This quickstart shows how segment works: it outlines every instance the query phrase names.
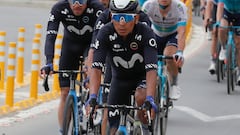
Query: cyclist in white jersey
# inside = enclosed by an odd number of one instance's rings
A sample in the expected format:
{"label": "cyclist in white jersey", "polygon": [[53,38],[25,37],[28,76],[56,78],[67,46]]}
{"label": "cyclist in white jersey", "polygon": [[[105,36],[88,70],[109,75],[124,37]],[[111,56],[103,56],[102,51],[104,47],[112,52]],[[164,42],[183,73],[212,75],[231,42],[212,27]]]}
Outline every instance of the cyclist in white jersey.
{"label": "cyclist in white jersey", "polygon": [[185,46],[185,34],[186,30],[187,12],[187,8],[184,3],[178,0],[147,0],[144,4],[142,8],[142,9],[149,17],[152,23],[151,29],[152,28],[156,35],[158,46],[158,54],[162,54],[170,56],[173,55],[177,55],[179,56],[177,61],[167,61],[167,67],[169,72],[171,76],[171,83],[172,89],[170,92],[170,98],[177,100],[181,95],[180,88],[177,83],[178,73],[178,67],[181,67],[183,64],[183,53]]}
{"label": "cyclist in white jersey", "polygon": [[[218,25],[220,23],[221,26],[229,26],[229,25],[231,22],[233,26],[240,26],[240,0],[219,0],[217,12],[217,21]],[[226,58],[226,46],[225,46],[227,39],[227,29],[226,29],[219,27],[219,40],[222,46],[222,48],[219,55],[219,59],[221,60],[225,60]],[[235,40],[237,53],[236,54],[238,69],[237,84],[240,85],[240,29],[236,29],[235,32],[235,37],[234,35]]]}

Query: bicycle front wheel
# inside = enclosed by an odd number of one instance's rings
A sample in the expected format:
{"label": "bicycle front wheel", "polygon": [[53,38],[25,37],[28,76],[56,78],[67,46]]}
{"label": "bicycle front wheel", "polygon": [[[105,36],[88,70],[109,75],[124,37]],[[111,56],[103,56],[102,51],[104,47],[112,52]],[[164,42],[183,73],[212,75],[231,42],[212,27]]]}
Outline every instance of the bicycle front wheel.
{"label": "bicycle front wheel", "polygon": [[[169,92],[170,86],[169,81],[170,80],[166,79],[163,90],[161,87],[161,82],[159,82],[158,86],[158,90],[156,92],[156,98],[155,100],[158,105],[159,109],[158,113],[157,113],[155,118],[154,121],[154,134],[166,135],[167,128],[168,116],[168,111],[170,104]],[[162,89],[163,91],[161,91]]]}
{"label": "bicycle front wheel", "polygon": [[67,98],[64,110],[63,128],[63,135],[82,135],[82,133],[81,128],[78,127],[79,130],[78,131],[76,130],[77,126],[76,122],[78,122],[76,118],[78,117],[76,116],[75,115],[74,104],[74,100],[72,95],[69,95]]}

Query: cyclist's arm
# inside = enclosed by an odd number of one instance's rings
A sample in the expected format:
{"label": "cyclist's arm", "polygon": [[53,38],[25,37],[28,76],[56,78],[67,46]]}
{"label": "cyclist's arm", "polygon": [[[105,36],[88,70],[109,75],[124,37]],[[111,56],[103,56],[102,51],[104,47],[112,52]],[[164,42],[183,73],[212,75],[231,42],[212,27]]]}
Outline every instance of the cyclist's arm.
{"label": "cyclist's arm", "polygon": [[179,26],[177,30],[178,34],[178,50],[179,50],[183,51],[185,47],[186,33],[186,26]]}
{"label": "cyclist's arm", "polygon": [[183,51],[185,47],[186,33],[186,26],[188,17],[187,14],[187,8],[186,6],[182,4],[182,8],[178,8],[179,19],[178,20],[177,24],[178,28],[177,26],[178,39],[177,37],[178,41],[178,50],[179,50]]}
{"label": "cyclist's arm", "polygon": [[60,21],[59,15],[60,16],[57,10],[53,7],[50,14],[47,27],[47,33],[45,43],[45,48],[44,48],[46,59],[46,64],[53,63],[54,54],[55,42],[59,27]]}
{"label": "cyclist's arm", "polygon": [[205,28],[208,24],[208,21],[211,17],[212,19],[212,14],[213,4],[212,0],[208,0],[207,2],[205,14],[206,17],[204,19],[204,24],[203,24]]}
{"label": "cyclist's arm", "polygon": [[224,3],[220,1],[218,4],[217,13],[217,22],[220,22],[223,15],[224,7]]}
{"label": "cyclist's arm", "polygon": [[157,75],[156,70],[151,70],[147,72],[146,75],[146,80],[147,88],[146,93],[147,91],[146,95],[149,96],[153,96],[154,98],[155,94],[156,86],[157,79]]}

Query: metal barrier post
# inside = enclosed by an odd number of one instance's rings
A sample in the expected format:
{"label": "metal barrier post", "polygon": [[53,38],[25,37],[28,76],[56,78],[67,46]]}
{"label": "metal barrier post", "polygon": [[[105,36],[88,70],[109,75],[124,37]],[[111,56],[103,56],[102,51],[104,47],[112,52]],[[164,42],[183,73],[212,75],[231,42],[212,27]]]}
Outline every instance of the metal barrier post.
{"label": "metal barrier post", "polygon": [[31,72],[31,76],[30,93],[30,98],[37,99],[38,97],[38,78],[39,72],[40,56],[40,40],[39,38],[35,38],[33,39],[32,52],[32,59]]}
{"label": "metal barrier post", "polygon": [[16,58],[16,43],[14,42],[10,42],[9,44],[8,53],[8,57],[7,74],[7,81],[6,98],[6,105],[11,106],[9,107],[13,107],[14,99],[14,93],[13,95],[14,89],[14,84],[15,72],[15,68],[16,62],[15,64]]}
{"label": "metal barrier post", "polygon": [[4,81],[5,76],[4,78],[5,74],[5,43],[6,45],[5,41],[6,33],[5,31],[0,31],[0,91],[3,91],[4,89],[4,82],[5,80]]}

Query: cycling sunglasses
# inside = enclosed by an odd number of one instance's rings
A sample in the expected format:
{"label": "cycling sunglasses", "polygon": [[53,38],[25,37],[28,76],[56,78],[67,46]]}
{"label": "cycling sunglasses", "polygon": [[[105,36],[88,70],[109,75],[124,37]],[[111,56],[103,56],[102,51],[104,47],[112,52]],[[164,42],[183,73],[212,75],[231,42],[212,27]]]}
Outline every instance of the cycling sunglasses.
{"label": "cycling sunglasses", "polygon": [[70,4],[74,4],[73,5],[77,4],[82,5],[87,3],[87,0],[69,0]]}
{"label": "cycling sunglasses", "polygon": [[135,19],[133,18],[137,15],[136,14],[132,14],[122,13],[112,13],[112,19],[118,22],[121,22],[119,21],[123,20],[127,23],[133,20]]}

